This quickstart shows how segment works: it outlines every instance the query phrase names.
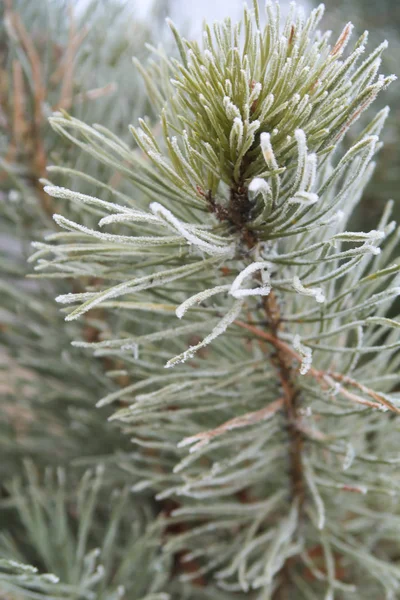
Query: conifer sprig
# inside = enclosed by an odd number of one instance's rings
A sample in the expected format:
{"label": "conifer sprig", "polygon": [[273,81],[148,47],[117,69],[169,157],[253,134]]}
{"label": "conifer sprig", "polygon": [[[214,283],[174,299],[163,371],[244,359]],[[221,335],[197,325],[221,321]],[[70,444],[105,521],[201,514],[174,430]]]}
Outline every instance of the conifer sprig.
{"label": "conifer sprig", "polygon": [[396,417],[399,411],[399,323],[393,303],[400,293],[398,253],[399,230],[392,220],[389,202],[376,229],[366,233],[347,231],[346,224],[371,175],[387,110],[380,111],[346,152],[341,142],[348,129],[393,78],[378,75],[382,45],[361,61],[367,37],[365,33],[345,56],[352,28],[348,24],[334,44],[316,30],[324,9],[318,7],[306,21],[295,6],[281,26],[278,4],[267,3],[266,26],[262,26],[256,2],[252,11],[245,9],[242,25],[233,26],[229,20],[204,30],[203,47],[183,39],[172,25],[181,60],[159,59],[144,76],[151,99],[160,110],[160,127],[143,120],[131,129],[136,145],[134,149],[101,126],[90,126],[62,112],[50,118],[54,129],[124,179],[122,189],[101,178],[92,179],[93,193],[81,193],[79,182],[90,183],[87,174],[76,169],[52,168],[52,175],[64,185],[44,181],[46,193],[77,208],[80,218],[58,214],[53,217],[62,230],[35,245],[38,277],[79,278],[86,289],[59,295],[59,303],[78,306],[66,310],[66,321],[77,320],[94,308],[106,311],[96,341],[78,340],[74,345],[88,348],[124,367],[111,369],[110,376],[123,373],[130,381],[107,394],[97,404],[119,406],[111,419],[132,435],[138,451],[112,459],[136,478],[135,491],[150,489],[160,501],[172,498],[177,504],[170,517],[171,534],[164,550],[196,565],[194,570],[179,569],[181,580],[194,580],[206,589],[212,580],[229,593],[254,593],[254,598],[346,598],[355,593],[364,598],[395,598],[400,584],[400,570],[397,564],[399,521],[393,498],[398,496]]}

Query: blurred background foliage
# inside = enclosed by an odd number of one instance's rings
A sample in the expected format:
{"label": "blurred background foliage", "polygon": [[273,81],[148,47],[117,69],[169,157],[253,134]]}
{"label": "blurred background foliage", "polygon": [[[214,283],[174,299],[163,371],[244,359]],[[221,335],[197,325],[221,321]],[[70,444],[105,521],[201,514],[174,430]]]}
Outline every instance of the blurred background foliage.
{"label": "blurred background foliage", "polygon": [[[54,110],[64,110],[91,123],[107,124],[114,133],[124,140],[130,139],[127,124],[150,111],[142,82],[132,63],[133,54],[143,60],[147,53],[145,43],[159,43],[163,35],[166,3],[156,2],[146,21],[137,21],[133,4],[109,0],[88,3],[79,11],[69,2],[14,0],[1,4],[0,55],[0,273],[1,278],[0,333],[1,362],[0,383],[4,399],[0,424],[0,447],[10,456],[1,466],[2,476],[15,472],[17,462],[22,455],[59,464],[77,456],[112,451],[121,446],[120,434],[108,426],[105,439],[94,434],[98,428],[104,429],[105,414],[92,409],[103,389],[112,389],[113,383],[104,373],[104,365],[78,352],[70,353],[70,342],[78,332],[63,327],[63,318],[54,302],[54,295],[62,289],[69,291],[70,287],[61,280],[54,283],[25,279],[32,269],[27,260],[32,251],[30,243],[57,229],[51,217],[58,207],[44,194],[39,179],[47,177],[46,164],[57,164],[82,170],[106,182],[112,175],[87,154],[77,152],[70,142],[57,136],[48,125],[47,118]],[[88,320],[84,335],[89,339],[96,335],[96,329]]]}
{"label": "blurred background foliage", "polygon": [[[130,140],[127,124],[151,112],[140,77],[132,63],[132,55],[144,61],[148,53],[144,45],[161,43],[168,2],[155,1],[145,20],[137,18],[134,3],[110,0],[75,3],[59,1],[6,0],[0,4],[0,422],[0,556],[17,562],[0,564],[0,598],[121,598],[124,587],[129,598],[168,599],[161,590],[170,570],[168,559],[158,562],[153,552],[158,552],[160,530],[145,528],[151,514],[154,519],[154,507],[148,498],[139,498],[133,511],[122,472],[114,465],[102,475],[87,472],[73,461],[97,456],[96,464],[132,449],[129,438],[121,436],[120,430],[107,423],[108,410],[96,410],[94,406],[105,390],[113,391],[119,383],[106,375],[108,365],[70,348],[78,330],[64,327],[63,317],[53,299],[60,290],[71,291],[71,286],[63,280],[40,281],[26,277],[32,270],[27,260],[32,252],[31,242],[57,231],[51,215],[58,210],[43,192],[39,178],[46,178],[48,163],[77,168],[105,182],[112,176],[98,163],[55,134],[46,120],[54,110],[64,110],[88,122],[107,125],[119,138]],[[117,536],[126,556],[116,572],[114,559],[106,565],[102,554]],[[85,339],[94,340],[101,326],[100,314],[85,322],[83,332]],[[36,574],[26,563],[60,578]],[[150,561],[159,573],[143,568]],[[173,590],[178,598],[182,590]]]}

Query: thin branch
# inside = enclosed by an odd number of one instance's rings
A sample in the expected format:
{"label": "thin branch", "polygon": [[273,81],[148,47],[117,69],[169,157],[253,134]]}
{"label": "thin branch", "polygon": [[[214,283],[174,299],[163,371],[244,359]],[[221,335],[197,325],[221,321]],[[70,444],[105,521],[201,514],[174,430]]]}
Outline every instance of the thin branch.
{"label": "thin branch", "polygon": [[76,55],[80,45],[84,39],[87,33],[86,29],[77,32],[73,11],[71,6],[68,7],[70,25],[67,49],[66,50],[63,66],[63,77],[59,100],[58,101],[56,109],[69,109],[72,103],[73,95],[74,71],[74,63]]}
{"label": "thin branch", "polygon": [[[386,399],[378,393],[364,385],[349,377],[336,372],[326,371],[326,372],[318,370],[311,366],[307,374],[318,380],[323,386],[325,390],[332,385],[332,381],[345,383],[358,389],[377,402],[372,402],[357,395],[342,387],[337,391],[347,398],[357,403],[381,410],[383,405],[393,412],[400,414],[400,409],[392,404]],[[246,329],[256,336],[269,342],[279,350],[285,352],[288,356],[293,358],[301,364],[302,360],[301,356],[291,347],[286,343],[276,338],[271,334],[251,325],[236,319],[235,324],[244,329]]]}
{"label": "thin branch", "polygon": [[75,96],[75,103],[81,103],[86,100],[95,100],[99,98],[111,95],[118,90],[118,85],[114,82],[110,82],[104,86],[92,89],[85,92],[79,94]]}
{"label": "thin branch", "polygon": [[178,445],[180,447],[186,446],[196,442],[194,446],[193,445],[189,452],[193,452],[208,444],[211,439],[234,429],[246,427],[271,418],[284,407],[284,398],[280,398],[267,406],[257,411],[249,412],[225,422],[216,428],[211,430],[201,432],[193,436],[184,438]]}
{"label": "thin branch", "polygon": [[46,95],[46,91],[40,58],[31,38],[22,21],[16,12],[11,13],[11,18],[16,31],[20,39],[22,46],[26,53],[32,70],[32,85],[34,96],[34,121],[37,128],[39,128],[42,124],[42,108]]}
{"label": "thin branch", "polygon": [[42,137],[41,130],[44,120],[43,107],[46,96],[46,89],[40,57],[36,49],[32,39],[18,14],[8,9],[10,19],[19,38],[22,47],[26,54],[31,68],[32,76],[31,82],[33,98],[33,119],[31,136],[34,144],[34,153],[33,157],[34,173],[36,187],[41,198],[43,209],[48,215],[52,214],[50,198],[43,192],[42,187],[37,181],[37,179],[46,175],[46,168],[47,160],[46,153]]}
{"label": "thin branch", "polygon": [[13,80],[14,100],[13,129],[13,139],[14,149],[17,150],[20,146],[27,128],[27,126],[24,115],[25,99],[23,73],[21,63],[17,60],[13,60],[12,67]]}
{"label": "thin branch", "polygon": [[281,346],[278,339],[279,332],[281,328],[280,309],[276,296],[273,291],[263,299],[263,305],[268,320],[268,324],[270,331],[268,335],[276,349],[276,353],[271,357],[271,361],[276,370],[279,379],[284,393],[284,404],[288,426],[287,427],[289,442],[290,471],[293,499],[298,500],[300,512],[304,503],[305,495],[305,482],[303,470],[303,462],[302,458],[303,450],[303,434],[298,426],[301,420],[299,413],[299,403],[300,395],[299,390],[295,384],[295,379],[293,375],[293,368],[289,357],[284,347]]}

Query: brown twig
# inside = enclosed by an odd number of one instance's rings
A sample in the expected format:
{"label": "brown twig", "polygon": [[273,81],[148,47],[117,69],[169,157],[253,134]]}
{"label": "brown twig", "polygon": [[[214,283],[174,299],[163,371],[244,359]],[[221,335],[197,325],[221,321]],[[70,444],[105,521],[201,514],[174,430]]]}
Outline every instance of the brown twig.
{"label": "brown twig", "polygon": [[[378,393],[364,385],[349,377],[336,372],[326,371],[321,371],[311,367],[307,374],[313,377],[319,381],[324,389],[327,389],[336,383],[342,383],[347,384],[359,390],[374,400],[375,402],[366,399],[350,391],[343,387],[339,388],[338,393],[357,403],[373,408],[382,410],[383,405],[394,413],[400,414],[400,409],[392,404],[386,399]],[[256,336],[265,340],[270,343],[275,347],[300,363],[302,362],[301,356],[290,346],[278,338],[276,338],[268,332],[262,330],[255,326],[251,325],[236,319],[235,324],[242,328],[246,329]]]}
{"label": "brown twig", "polygon": [[305,481],[303,473],[303,463],[302,458],[304,441],[304,437],[299,425],[301,418],[299,411],[300,393],[295,381],[292,362],[285,349],[277,342],[281,325],[279,305],[278,301],[274,292],[271,292],[268,296],[264,298],[263,305],[266,314],[271,340],[275,347],[276,351],[271,357],[272,363],[276,370],[284,395],[284,407],[286,415],[289,444],[290,474],[293,500],[298,500],[300,513],[304,504],[305,494]]}
{"label": "brown twig", "polygon": [[37,128],[41,127],[43,118],[42,113],[42,107],[45,100],[46,92],[40,59],[39,55],[30,36],[27,31],[22,21],[17,13],[12,12],[10,16],[16,32],[17,33],[30,64],[32,73],[32,84],[34,96],[34,121]]}
{"label": "brown twig", "polygon": [[34,146],[32,163],[34,168],[34,178],[36,187],[41,199],[43,208],[48,215],[52,215],[51,208],[50,199],[43,191],[38,179],[46,175],[46,169],[47,159],[43,139],[41,134],[41,130],[44,120],[43,107],[46,95],[46,91],[40,58],[32,39],[25,27],[19,15],[15,12],[10,10],[11,3],[10,2],[7,9],[8,17],[13,26],[28,60],[31,70],[31,84],[33,95],[33,117],[30,134]]}
{"label": "brown twig", "polygon": [[93,100],[113,94],[119,88],[115,82],[111,82],[102,87],[92,89],[85,92],[79,94],[75,96],[75,102],[80,103],[86,100]]}
{"label": "brown twig", "polygon": [[[67,57],[68,51],[65,52],[60,48],[60,59],[59,63],[57,67],[50,77],[50,81],[53,85],[57,85],[62,82],[66,72],[67,64]],[[75,54],[86,36],[88,31],[86,28],[83,28],[75,34],[75,36],[69,44],[73,44],[74,54]],[[64,52],[64,57],[63,55],[61,59],[61,54]]]}
{"label": "brown twig", "polygon": [[15,151],[19,148],[23,140],[24,135],[28,128],[24,115],[25,103],[24,83],[21,63],[17,60],[13,60],[12,66],[13,84],[13,92],[14,90],[13,98],[14,102],[13,125],[13,139],[12,141]]}
{"label": "brown twig", "polygon": [[184,438],[179,444],[179,448],[185,446],[195,443],[192,447],[190,451],[193,452],[208,444],[210,440],[227,432],[236,429],[246,427],[271,418],[284,407],[284,399],[280,398],[260,410],[246,413],[238,417],[228,420],[216,428],[211,430],[201,432],[193,436]]}
{"label": "brown twig", "polygon": [[[72,103],[73,95],[74,72],[75,62],[75,58],[80,45],[88,32],[85,28],[78,32],[77,33],[75,19],[71,5],[69,5],[68,9],[70,25],[68,39],[68,43],[63,64],[62,84],[58,102],[55,108],[69,109]],[[54,78],[57,73],[52,76]]]}

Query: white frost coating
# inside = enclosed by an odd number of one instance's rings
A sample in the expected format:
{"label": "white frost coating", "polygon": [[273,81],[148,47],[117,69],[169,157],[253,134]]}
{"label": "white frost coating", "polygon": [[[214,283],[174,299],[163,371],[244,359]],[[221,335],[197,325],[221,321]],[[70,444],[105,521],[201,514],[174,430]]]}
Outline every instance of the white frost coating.
{"label": "white frost coating", "polygon": [[53,219],[60,227],[69,231],[75,232],[77,231],[94,238],[111,242],[117,242],[138,247],[148,245],[162,245],[171,238],[169,238],[158,236],[125,236],[101,232],[94,230],[63,217],[62,215],[54,214]]}
{"label": "white frost coating", "polygon": [[88,292],[75,294],[71,293],[56,297],[56,301],[62,303],[69,303],[77,301],[84,300],[83,304],[65,318],[68,321],[76,319],[81,315],[106,300],[116,298],[129,293],[139,292],[145,289],[168,283],[187,275],[192,274],[204,268],[205,261],[199,261],[192,265],[188,265],[141,277],[119,284],[101,292],[95,293]]}
{"label": "white frost coating", "polygon": [[101,227],[107,224],[126,222],[148,222],[153,224],[164,225],[163,221],[154,215],[151,215],[140,211],[136,211],[129,214],[123,213],[113,214],[102,218],[99,222],[99,226]]}
{"label": "white frost coating", "polygon": [[53,574],[48,573],[43,575],[42,574],[42,579],[50,583],[54,583],[55,584],[59,582],[60,581],[59,577]]}
{"label": "white frost coating", "polygon": [[188,451],[192,453],[196,450],[198,450],[209,444],[210,440],[210,439],[206,437],[199,442],[199,437],[196,435],[193,436],[184,438],[177,445],[178,448],[182,448],[192,444],[195,442],[197,443]]}
{"label": "white frost coating", "polygon": [[316,153],[312,153],[307,156],[307,174],[305,183],[305,187],[306,191],[311,191],[316,183],[317,175],[317,171],[318,159]]}
{"label": "white frost coating", "polygon": [[132,350],[133,359],[136,360],[140,359],[139,358],[139,345],[136,343],[132,343],[124,345],[121,346],[121,350],[124,351],[128,350],[128,351]]}
{"label": "white frost coating", "polygon": [[304,346],[301,342],[299,335],[295,335],[293,342],[293,346],[295,350],[299,353],[302,359],[300,370],[300,374],[303,375],[307,374],[312,365],[312,350],[308,347]]}
{"label": "white frost coating", "polygon": [[[186,170],[188,175],[192,177],[195,182],[198,177],[198,173],[193,169],[190,163],[185,157],[180,147],[177,136],[172,136],[172,138],[168,138],[176,154],[178,159],[182,165],[182,167]],[[186,157],[188,156],[186,148],[185,153]]]}
{"label": "white frost coating", "polygon": [[250,195],[256,197],[260,194],[262,196],[265,208],[264,211],[264,219],[270,213],[273,207],[273,196],[271,188],[265,180],[261,178],[254,178],[249,185],[248,189],[250,193]]}
{"label": "white frost coating", "polygon": [[341,241],[352,241],[356,242],[371,241],[379,241],[385,238],[385,232],[377,230],[372,230],[368,232],[343,232],[337,234],[331,239]]}
{"label": "white frost coating", "polygon": [[303,192],[307,177],[307,142],[305,132],[301,129],[296,129],[294,134],[296,139],[298,156],[298,166],[293,187],[297,192]]}
{"label": "white frost coating", "polygon": [[83,293],[79,293],[77,294],[73,293],[69,293],[61,295],[60,295],[55,298],[56,302],[63,304],[68,304],[77,302],[82,300],[84,301],[90,299],[94,296],[94,292],[85,292]]}
{"label": "white frost coating", "polygon": [[374,255],[378,255],[381,253],[381,249],[378,247],[374,246],[370,244],[364,244],[362,247],[362,248],[365,252],[369,252],[373,254]]}
{"label": "white frost coating", "polygon": [[307,288],[303,286],[298,276],[294,276],[292,283],[294,289],[299,293],[307,296],[314,297],[316,301],[320,303],[324,303],[326,299],[324,294],[322,288]]}
{"label": "white frost coating", "polygon": [[181,183],[185,183],[184,182],[180,176],[173,170],[168,162],[159,151],[148,151],[148,156],[156,163],[166,171],[170,174],[173,175],[173,179],[177,180]]}
{"label": "white frost coating", "polygon": [[243,122],[241,118],[242,117],[235,117],[234,120],[230,135],[230,143],[231,147],[233,146],[233,142],[236,136],[236,147],[237,148],[235,148],[238,152],[241,147],[243,140],[243,135],[244,129]]}
{"label": "white frost coating", "polygon": [[270,169],[275,170],[279,168],[272,147],[270,140],[270,134],[266,132],[262,132],[260,137],[261,147],[264,158],[267,165]]}
{"label": "white frost coating", "polygon": [[105,570],[103,565],[98,565],[97,569],[96,567],[95,575],[96,575],[102,578],[104,576]]}
{"label": "white frost coating", "polygon": [[227,96],[225,96],[223,100],[223,102],[226,114],[229,119],[241,118],[241,114],[239,109],[236,105],[232,103],[231,99]]}
{"label": "white frost coating", "polygon": [[49,196],[57,198],[70,200],[82,202],[84,204],[91,204],[99,206],[109,211],[113,211],[131,213],[131,209],[125,207],[115,203],[104,201],[96,197],[73,191],[63,187],[46,185],[43,189]]}
{"label": "white frost coating", "polygon": [[231,254],[233,247],[232,245],[226,246],[218,246],[204,241],[192,233],[166,208],[157,202],[154,202],[149,205],[151,210],[155,215],[159,214],[163,216],[167,222],[171,224],[188,242],[207,252],[212,255],[219,254],[224,255]]}
{"label": "white frost coating", "polygon": [[203,339],[199,344],[192,346],[187,350],[181,354],[171,359],[166,363],[165,368],[169,368],[173,367],[177,364],[185,362],[188,359],[194,356],[197,351],[211,343],[215,338],[224,333],[229,325],[234,322],[241,312],[243,305],[243,301],[238,300],[221,320],[217,324],[210,334]]}
{"label": "white frost coating", "polygon": [[[247,267],[236,277],[231,286],[229,294],[236,298],[240,298],[248,296],[254,296],[258,295],[265,296],[269,295],[271,289],[270,278],[266,270],[268,266],[266,262],[254,262]],[[261,271],[261,276],[264,284],[260,287],[254,288],[241,288],[241,284],[252,274],[257,271]]]}
{"label": "white frost coating", "polygon": [[296,192],[294,196],[289,199],[289,203],[294,204],[312,205],[318,202],[319,198],[317,194],[303,191],[298,191],[300,192]]}
{"label": "white frost coating", "polygon": [[360,242],[364,241],[363,245],[359,247],[359,253],[371,253],[375,255],[379,255],[381,253],[381,249],[378,247],[373,245],[374,243],[378,243],[386,237],[386,233],[383,231],[376,230],[372,230],[366,233],[360,232],[345,232],[335,235],[332,239],[330,243],[334,246],[336,246],[337,242]]}
{"label": "white frost coating", "polygon": [[248,102],[250,106],[255,100],[257,100],[261,92],[262,88],[262,84],[260,82],[256,82],[258,83],[255,83],[249,98],[249,100]]}
{"label": "white frost coating", "polygon": [[291,103],[292,107],[296,106],[300,101],[301,97],[298,93],[296,93],[292,96]]}
{"label": "white frost coating", "polygon": [[344,458],[343,465],[343,470],[345,471],[350,468],[356,455],[355,449],[351,443],[347,444],[346,454]]}
{"label": "white frost coating", "polygon": [[271,93],[267,95],[267,96],[263,101],[261,108],[259,119],[262,123],[265,120],[266,116],[270,110],[270,109],[274,102],[274,95]]}
{"label": "white frost coating", "polygon": [[208,61],[213,63],[214,64],[215,64],[215,60],[214,56],[211,52],[210,50],[206,49],[204,51],[204,55],[208,60]]}
{"label": "white frost coating", "polygon": [[23,563],[20,563],[14,560],[10,559],[11,560],[8,560],[9,565],[19,569],[19,570],[24,571],[30,573],[37,573],[38,569],[37,568],[30,565],[27,565]]}
{"label": "white frost coating", "polygon": [[195,304],[198,304],[210,297],[217,294],[228,290],[231,287],[228,285],[224,285],[220,286],[217,286],[213,288],[205,290],[188,298],[181,304],[176,308],[176,316],[180,319],[183,317],[187,310]]}
{"label": "white frost coating", "polygon": [[137,132],[137,134],[140,139],[145,150],[146,151],[158,151],[158,150],[153,141],[143,130],[139,129]]}
{"label": "white frost coating", "polygon": [[19,202],[19,201],[21,198],[21,196],[19,192],[15,190],[11,190],[8,197],[11,203],[12,202]]}
{"label": "white frost coating", "polygon": [[263,179],[257,177],[253,179],[249,185],[248,190],[256,195],[256,194],[261,193],[264,191],[268,193],[270,192],[270,188],[269,184]]}
{"label": "white frost coating", "polygon": [[337,211],[325,221],[321,221],[321,226],[337,224],[341,222],[344,218],[345,216],[345,212],[340,209]]}

